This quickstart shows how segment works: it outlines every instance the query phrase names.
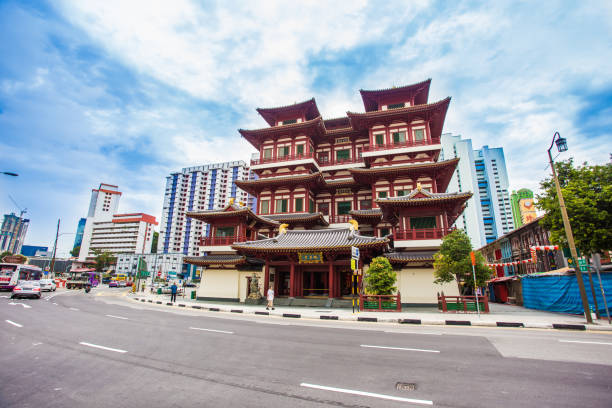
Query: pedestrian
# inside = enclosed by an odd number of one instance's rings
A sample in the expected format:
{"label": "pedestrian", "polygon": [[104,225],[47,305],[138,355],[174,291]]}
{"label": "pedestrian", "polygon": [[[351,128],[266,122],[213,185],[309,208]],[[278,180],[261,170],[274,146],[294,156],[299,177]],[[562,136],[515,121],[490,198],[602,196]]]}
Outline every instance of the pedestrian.
{"label": "pedestrian", "polygon": [[177,286],[175,282],[174,281],[171,287],[171,302],[176,302],[177,288]]}
{"label": "pedestrian", "polygon": [[273,308],[274,294],[274,290],[271,288],[269,288],[267,292],[267,305],[266,310],[271,310],[269,309],[275,310],[274,306]]}

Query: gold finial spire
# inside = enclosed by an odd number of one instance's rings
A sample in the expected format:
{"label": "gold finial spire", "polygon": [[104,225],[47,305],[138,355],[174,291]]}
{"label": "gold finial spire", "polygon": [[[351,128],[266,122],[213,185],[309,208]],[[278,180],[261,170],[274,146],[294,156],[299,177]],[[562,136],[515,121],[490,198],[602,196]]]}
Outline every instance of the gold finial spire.
{"label": "gold finial spire", "polygon": [[422,186],[420,182],[417,182],[417,190],[420,191],[422,190]]}
{"label": "gold finial spire", "polygon": [[282,234],[286,233],[287,229],[289,226],[289,224],[288,224],[284,223],[286,224],[281,224],[279,227],[279,235]]}

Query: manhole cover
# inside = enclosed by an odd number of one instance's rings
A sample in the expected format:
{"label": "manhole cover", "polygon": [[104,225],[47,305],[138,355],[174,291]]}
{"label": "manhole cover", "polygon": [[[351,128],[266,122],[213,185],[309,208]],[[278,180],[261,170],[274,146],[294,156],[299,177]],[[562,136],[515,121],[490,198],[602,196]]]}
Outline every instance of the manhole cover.
{"label": "manhole cover", "polygon": [[397,382],[396,385],[396,389],[402,391],[413,391],[417,389],[417,384],[415,383],[411,383]]}

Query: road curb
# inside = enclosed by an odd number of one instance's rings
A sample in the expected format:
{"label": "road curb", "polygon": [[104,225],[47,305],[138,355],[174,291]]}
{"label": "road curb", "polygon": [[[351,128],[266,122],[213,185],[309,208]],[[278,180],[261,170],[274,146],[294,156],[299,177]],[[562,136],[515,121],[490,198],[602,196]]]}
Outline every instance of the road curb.
{"label": "road curb", "polygon": [[350,315],[346,316],[330,315],[306,315],[295,313],[276,313],[272,314],[267,311],[262,311],[250,309],[234,309],[227,307],[210,307],[188,304],[177,304],[157,300],[137,297],[127,299],[131,300],[161,305],[165,303],[169,306],[176,306],[185,308],[189,307],[198,310],[216,312],[236,313],[266,316],[275,316],[289,318],[298,318],[324,320],[384,323],[391,323],[403,325],[439,326],[442,325],[455,326],[488,327],[513,328],[525,328],[586,331],[612,331],[612,326],[589,325],[562,323],[537,323],[514,321],[481,321],[459,320],[430,320],[414,318],[396,318],[361,316]]}

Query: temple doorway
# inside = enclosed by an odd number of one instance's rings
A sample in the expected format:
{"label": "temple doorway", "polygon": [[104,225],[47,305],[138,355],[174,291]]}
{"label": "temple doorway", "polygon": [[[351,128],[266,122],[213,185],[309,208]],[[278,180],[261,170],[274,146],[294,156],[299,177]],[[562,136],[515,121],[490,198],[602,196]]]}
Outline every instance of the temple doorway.
{"label": "temple doorway", "polygon": [[329,292],[328,277],[328,272],[321,270],[302,270],[302,296],[307,297],[328,297]]}
{"label": "temple doorway", "polygon": [[274,286],[275,284],[275,296],[290,296],[290,272],[287,270],[281,270],[277,269],[275,275]]}
{"label": "temple doorway", "polygon": [[352,272],[349,270],[345,271],[343,271],[339,272],[340,278],[340,293],[341,297],[346,297],[351,296],[352,292]]}

